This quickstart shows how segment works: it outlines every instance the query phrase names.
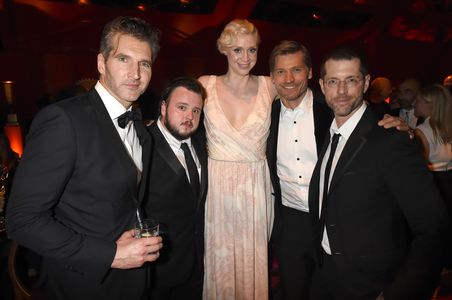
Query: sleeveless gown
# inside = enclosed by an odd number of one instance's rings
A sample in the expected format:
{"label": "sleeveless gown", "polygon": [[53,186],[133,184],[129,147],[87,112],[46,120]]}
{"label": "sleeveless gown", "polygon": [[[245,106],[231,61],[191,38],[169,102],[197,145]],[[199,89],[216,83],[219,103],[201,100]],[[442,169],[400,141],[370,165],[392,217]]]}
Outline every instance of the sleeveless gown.
{"label": "sleeveless gown", "polygon": [[216,76],[210,76],[206,89],[207,97],[204,108],[208,153],[208,191],[206,203],[205,236],[205,254],[204,299],[239,299],[268,299],[268,277],[267,246],[273,219],[273,208],[270,178],[265,156],[266,142],[269,133],[271,106],[272,100],[264,77],[259,75],[259,86],[253,109],[244,124],[239,128],[234,128],[226,117],[219,102],[216,87]]}

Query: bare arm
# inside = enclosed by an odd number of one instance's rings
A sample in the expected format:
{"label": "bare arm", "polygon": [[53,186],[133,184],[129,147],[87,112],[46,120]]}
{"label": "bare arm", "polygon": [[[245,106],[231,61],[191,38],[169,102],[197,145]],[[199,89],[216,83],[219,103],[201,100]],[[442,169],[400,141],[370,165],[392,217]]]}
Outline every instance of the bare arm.
{"label": "bare arm", "polygon": [[424,134],[421,130],[415,128],[414,133],[417,139],[421,142],[422,146],[422,153],[426,161],[428,161],[429,155],[429,145],[427,140]]}

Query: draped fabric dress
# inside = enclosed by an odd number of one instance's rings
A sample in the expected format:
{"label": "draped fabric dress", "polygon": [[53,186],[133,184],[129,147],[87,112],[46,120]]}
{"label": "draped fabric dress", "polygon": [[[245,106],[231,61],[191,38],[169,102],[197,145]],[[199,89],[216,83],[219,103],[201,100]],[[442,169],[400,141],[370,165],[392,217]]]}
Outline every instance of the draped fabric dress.
{"label": "draped fabric dress", "polygon": [[206,203],[204,299],[256,299],[263,300],[268,299],[268,279],[267,246],[273,219],[273,208],[270,177],[265,155],[266,142],[269,131],[271,107],[271,98],[265,77],[259,76],[259,86],[253,109],[243,125],[239,128],[234,128],[225,115],[218,100],[216,85],[217,76],[210,76],[206,89],[208,96],[204,107],[208,152],[208,191]]}

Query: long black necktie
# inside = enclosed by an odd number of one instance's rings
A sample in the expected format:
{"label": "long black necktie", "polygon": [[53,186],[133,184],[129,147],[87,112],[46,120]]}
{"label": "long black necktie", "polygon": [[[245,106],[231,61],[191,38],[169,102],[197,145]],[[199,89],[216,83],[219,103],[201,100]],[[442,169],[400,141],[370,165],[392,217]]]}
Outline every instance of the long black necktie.
{"label": "long black necktie", "polygon": [[325,218],[328,201],[328,189],[330,173],[334,156],[338,143],[340,135],[341,134],[334,134],[332,140],[331,145],[330,152],[325,169],[324,178],[323,192],[322,199],[322,207],[320,217],[320,227],[321,225],[320,231],[321,229],[320,241],[322,241],[325,224]]}
{"label": "long black necktie", "polygon": [[199,176],[197,168],[190,150],[186,142],[181,144],[181,149],[183,150],[186,164],[190,179],[190,184],[196,197],[199,195],[200,184],[199,181]]}

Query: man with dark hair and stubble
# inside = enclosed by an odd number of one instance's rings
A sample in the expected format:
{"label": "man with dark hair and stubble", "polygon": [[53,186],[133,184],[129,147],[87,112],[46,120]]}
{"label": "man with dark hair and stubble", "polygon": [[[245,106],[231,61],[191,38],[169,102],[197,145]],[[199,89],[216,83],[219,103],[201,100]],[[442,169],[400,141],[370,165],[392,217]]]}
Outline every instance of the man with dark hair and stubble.
{"label": "man with dark hair and stubble", "polygon": [[161,237],[137,239],[133,233],[133,224],[141,215],[139,208],[145,191],[152,140],[140,120],[138,110],[131,107],[147,88],[152,74],[152,65],[159,51],[158,31],[141,19],[130,17],[118,17],[107,24],[103,30],[100,49],[97,59],[97,67],[100,74],[99,80],[93,89],[87,93],[47,106],[35,118],[28,135],[25,150],[15,177],[7,215],[7,232],[11,238],[43,256],[41,287],[46,299],[71,299],[76,300],[121,299],[138,300],[143,298],[146,287],[146,263],[157,260],[162,243]]}
{"label": "man with dark hair and stubble", "polygon": [[407,134],[391,129],[386,130],[376,125],[377,121],[375,114],[364,101],[363,96],[369,86],[370,76],[365,58],[352,48],[343,47],[332,50],[322,62],[319,82],[327,104],[335,114],[312,176],[309,192],[309,207],[314,226],[318,263],[313,277],[312,300],[353,299],[367,300],[396,299],[424,300],[430,298],[437,284],[443,263],[444,246],[450,234],[448,228],[449,220],[445,206],[422,157],[417,143],[410,140]]}
{"label": "man with dark hair and stubble", "polygon": [[[332,112],[325,102],[322,94],[309,88],[308,83],[312,76],[312,60],[308,49],[303,45],[295,41],[285,40],[275,46],[270,56],[269,62],[271,78],[278,93],[279,99],[275,100],[272,106],[272,110],[270,132],[267,143],[267,157],[275,198],[275,222],[272,237],[280,264],[280,281],[283,299],[287,300],[309,299],[311,282],[315,264],[315,246],[314,233],[309,215],[308,194],[311,177],[313,171],[333,117]],[[405,128],[398,118],[388,116],[378,122],[379,126]]]}
{"label": "man with dark hair and stubble", "polygon": [[149,175],[149,189],[144,204],[147,216],[159,221],[162,235],[165,245],[161,252],[161,257],[153,266],[154,274],[150,292],[150,299],[155,300],[202,299],[203,275],[204,235],[204,211],[207,187],[207,157],[205,135],[203,131],[198,130],[201,120],[203,106],[206,95],[204,88],[195,78],[181,77],[172,81],[163,91],[160,98],[160,118],[148,127],[154,142]]}

